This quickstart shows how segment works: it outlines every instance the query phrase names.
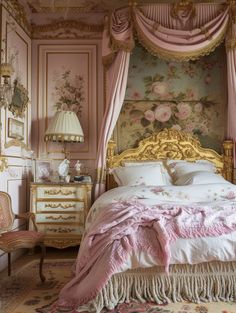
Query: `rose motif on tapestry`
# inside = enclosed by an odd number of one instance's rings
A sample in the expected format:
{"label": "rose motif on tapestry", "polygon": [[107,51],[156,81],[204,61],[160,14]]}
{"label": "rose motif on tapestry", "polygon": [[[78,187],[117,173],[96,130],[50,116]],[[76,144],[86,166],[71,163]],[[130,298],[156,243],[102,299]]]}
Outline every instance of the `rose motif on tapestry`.
{"label": "rose motif on tapestry", "polygon": [[218,48],[208,56],[203,57],[198,60],[189,62],[173,62],[162,60],[157,57],[152,55],[140,46],[137,45],[133,51],[130,62],[127,86],[125,100],[119,118],[117,125],[117,139],[119,153],[125,149],[134,147],[142,139],[165,128],[171,128],[188,132],[197,136],[203,146],[212,148],[220,152],[222,142],[224,135],[224,128],[225,114],[227,106],[227,100],[226,69],[224,65],[225,53],[223,46]]}

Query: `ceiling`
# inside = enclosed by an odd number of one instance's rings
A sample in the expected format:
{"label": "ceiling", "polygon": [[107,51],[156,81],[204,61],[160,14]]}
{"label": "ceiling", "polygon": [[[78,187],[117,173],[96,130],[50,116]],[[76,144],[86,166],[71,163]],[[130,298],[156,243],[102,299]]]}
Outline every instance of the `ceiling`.
{"label": "ceiling", "polygon": [[[36,24],[38,25],[51,23],[56,21],[67,20],[75,20],[95,24],[102,24],[104,15],[116,8],[129,5],[131,3],[143,4],[147,3],[168,2],[176,2],[179,0],[160,0],[162,1],[154,0],[94,0],[18,0],[24,7],[28,18],[32,24]],[[202,1],[201,2],[214,2],[212,1],[208,0]],[[222,0],[216,0],[215,2],[225,2]],[[192,2],[200,2],[196,0]]]}
{"label": "ceiling", "polygon": [[[128,5],[135,1],[129,0],[25,0],[30,9],[33,14],[42,13],[65,13],[65,18],[68,14],[88,13],[94,12],[99,13],[105,13],[115,8]],[[136,3],[164,2],[169,2],[167,1],[155,1],[145,0],[139,1],[137,0]]]}

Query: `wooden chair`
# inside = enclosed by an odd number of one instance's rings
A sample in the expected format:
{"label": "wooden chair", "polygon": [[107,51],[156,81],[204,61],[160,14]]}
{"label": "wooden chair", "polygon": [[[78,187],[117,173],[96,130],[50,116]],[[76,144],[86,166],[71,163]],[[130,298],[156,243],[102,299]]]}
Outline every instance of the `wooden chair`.
{"label": "wooden chair", "polygon": [[[35,221],[35,215],[32,213],[26,213],[15,215],[12,210],[12,204],[11,199],[9,194],[4,192],[0,191],[0,249],[7,253],[8,253],[8,276],[12,275],[11,274],[11,252],[21,248],[27,248],[31,249],[37,246],[41,246],[41,257],[39,267],[39,273],[41,281],[43,282],[45,281],[45,277],[42,272],[43,261],[45,256],[45,247],[43,241],[43,234],[39,233]],[[13,224],[15,219],[24,219],[29,221],[31,220],[34,226],[35,231],[11,231]]]}

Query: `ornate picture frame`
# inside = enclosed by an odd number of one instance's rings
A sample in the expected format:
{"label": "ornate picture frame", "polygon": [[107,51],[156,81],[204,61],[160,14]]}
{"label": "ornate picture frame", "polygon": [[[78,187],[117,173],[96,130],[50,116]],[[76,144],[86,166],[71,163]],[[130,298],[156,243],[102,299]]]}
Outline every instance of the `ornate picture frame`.
{"label": "ornate picture frame", "polygon": [[14,82],[14,86],[12,100],[11,104],[9,105],[9,109],[15,117],[20,117],[20,118],[24,117],[24,113],[27,108],[28,102],[29,102],[28,91],[26,90],[22,84],[20,84],[16,79]]}
{"label": "ornate picture frame", "polygon": [[24,140],[24,123],[15,119],[11,118],[8,118],[8,137],[11,138],[16,139],[21,141]]}
{"label": "ornate picture frame", "polygon": [[35,159],[34,170],[34,182],[49,182],[51,181],[52,169],[52,160],[50,159]]}

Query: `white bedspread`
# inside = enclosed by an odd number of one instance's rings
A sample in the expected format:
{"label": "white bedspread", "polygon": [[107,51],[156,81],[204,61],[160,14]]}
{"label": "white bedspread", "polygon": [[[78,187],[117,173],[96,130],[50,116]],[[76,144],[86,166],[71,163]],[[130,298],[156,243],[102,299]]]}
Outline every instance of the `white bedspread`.
{"label": "white bedspread", "polygon": [[[232,202],[236,202],[236,186],[229,183],[221,184],[209,184],[199,185],[177,186],[165,186],[157,187],[151,186],[119,187],[111,190],[105,193],[95,201],[87,217],[86,228],[89,227],[90,223],[96,218],[97,212],[106,208],[108,204],[114,201],[122,200],[139,199],[149,205],[171,202],[176,203],[189,204],[193,203],[201,205],[201,203],[213,205],[216,208],[223,203]],[[216,260],[221,261],[231,261],[236,260],[236,232],[216,237],[210,237],[187,239],[178,239],[175,243],[171,244],[171,264],[194,264]],[[149,267],[158,265],[151,256],[144,252],[131,255],[124,266],[120,268],[120,272],[129,269],[140,267]]]}

